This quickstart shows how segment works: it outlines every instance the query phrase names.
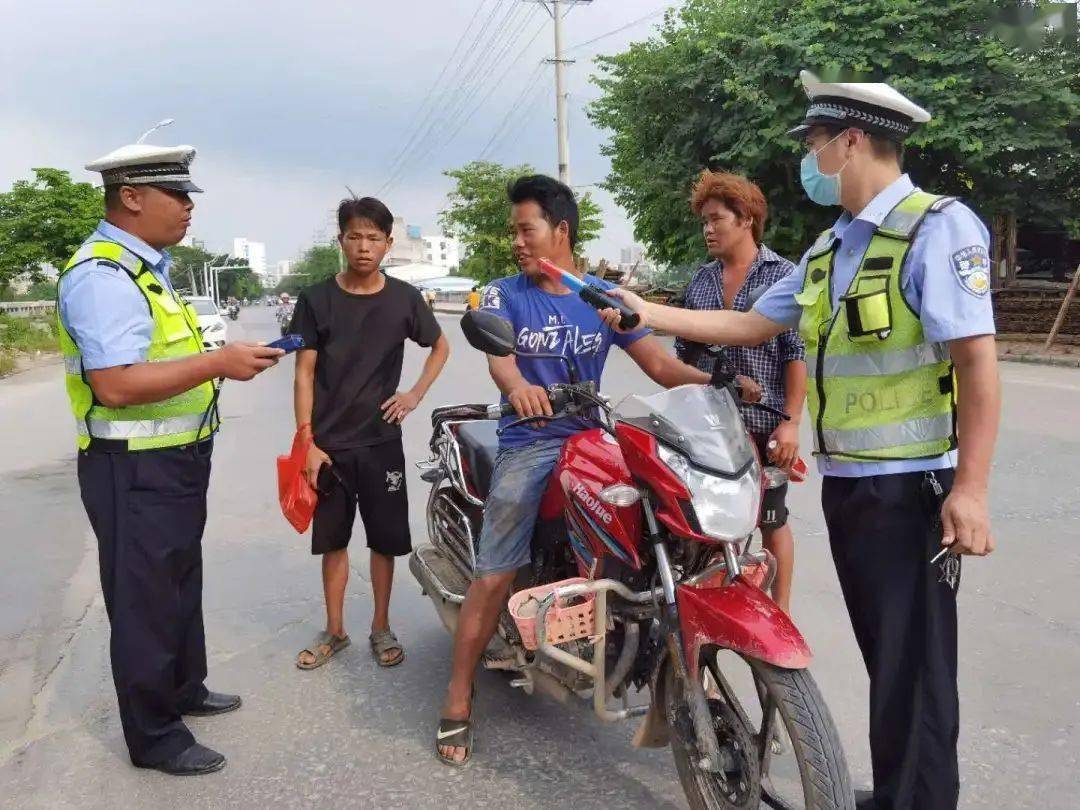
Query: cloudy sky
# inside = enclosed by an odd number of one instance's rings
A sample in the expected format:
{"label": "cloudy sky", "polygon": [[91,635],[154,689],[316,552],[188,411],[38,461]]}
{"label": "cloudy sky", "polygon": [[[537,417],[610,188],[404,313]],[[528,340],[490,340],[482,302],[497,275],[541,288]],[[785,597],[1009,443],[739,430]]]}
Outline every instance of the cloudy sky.
{"label": "cloudy sky", "polygon": [[[482,156],[504,163],[529,162],[539,170],[556,174],[552,66],[541,64],[554,50],[551,19],[539,5],[521,0],[311,0],[121,1],[0,0],[0,28],[5,34],[0,59],[0,189],[28,176],[35,165],[68,168],[77,179],[96,179],[81,168],[86,162],[134,139],[155,122],[171,116],[177,123],[152,135],[151,143],[191,143],[199,149],[194,175],[207,192],[197,199],[193,233],[214,249],[228,249],[235,235],[266,242],[269,262],[298,256],[315,239],[329,236],[332,210],[348,185],[359,194],[379,193],[395,213],[432,233],[449,186],[441,171]],[[568,68],[571,180],[577,188],[602,181],[609,168],[599,149],[606,135],[590,125],[582,109],[597,93],[588,80],[595,54],[616,52],[651,33],[672,0],[595,0],[575,6],[564,19],[564,42],[577,63]],[[592,188],[604,210],[607,227],[589,254],[617,259],[619,249],[633,243],[630,223],[605,192]]]}

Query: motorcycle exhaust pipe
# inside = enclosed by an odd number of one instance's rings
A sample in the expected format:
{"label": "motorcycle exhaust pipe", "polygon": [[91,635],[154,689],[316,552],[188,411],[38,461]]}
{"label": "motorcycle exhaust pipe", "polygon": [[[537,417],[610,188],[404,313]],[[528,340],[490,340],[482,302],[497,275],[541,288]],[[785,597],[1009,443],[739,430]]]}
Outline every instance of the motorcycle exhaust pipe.
{"label": "motorcycle exhaust pipe", "polygon": [[535,667],[531,667],[521,673],[522,677],[511,681],[511,686],[522,689],[526,694],[531,695],[538,690],[563,705],[568,705],[578,696],[552,676]]}

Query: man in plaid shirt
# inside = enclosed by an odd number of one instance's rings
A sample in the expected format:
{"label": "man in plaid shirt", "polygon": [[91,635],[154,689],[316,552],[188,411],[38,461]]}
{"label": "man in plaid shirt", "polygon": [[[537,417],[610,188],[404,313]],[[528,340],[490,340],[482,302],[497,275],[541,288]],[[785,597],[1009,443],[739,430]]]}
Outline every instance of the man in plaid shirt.
{"label": "man in plaid shirt", "polygon": [[[694,214],[701,217],[707,250],[712,260],[699,268],[687,288],[684,306],[689,309],[710,310],[729,308],[747,312],[766,289],[795,270],[795,265],[761,243],[768,208],[760,188],[742,176],[705,170],[695,185],[691,203]],[[792,415],[790,422],[782,422],[779,417],[749,405],[740,406],[743,418],[763,459],[788,471],[798,456],[799,428],[807,386],[804,343],[795,330],[788,330],[757,347],[708,347],[678,339],[675,345],[678,358],[710,373],[718,360],[730,366],[737,375],[751,378],[761,389],[760,402]],[[764,544],[779,562],[772,594],[778,605],[788,613],[794,557],[793,535],[787,523],[786,484],[768,491],[763,504],[761,526]]]}

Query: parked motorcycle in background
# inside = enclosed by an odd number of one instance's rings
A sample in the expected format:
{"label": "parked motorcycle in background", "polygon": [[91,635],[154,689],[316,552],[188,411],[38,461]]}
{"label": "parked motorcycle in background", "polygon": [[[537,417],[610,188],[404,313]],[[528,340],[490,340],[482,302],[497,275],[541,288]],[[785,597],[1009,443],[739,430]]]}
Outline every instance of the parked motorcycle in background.
{"label": "parked motorcycle in background", "polygon": [[[570,382],[547,389],[556,416],[592,417],[598,426],[568,438],[545,492],[533,541],[531,566],[521,570],[482,665],[512,674],[511,684],[531,694],[538,689],[570,705],[589,705],[603,721],[643,718],[633,744],[642,747],[671,746],[683,791],[694,810],[741,808],[854,808],[854,798],[846,761],[832,718],[809,671],[810,651],[794,623],[766,596],[776,565],[766,550],[750,550],[762,503],[763,467],[739,414],[733,376],[718,371],[712,385],[680,387],[646,397],[633,395],[613,409],[591,381],[582,382],[572,357],[519,353],[519,362],[547,358],[567,363]],[[421,465],[423,479],[432,485],[426,508],[430,545],[419,547],[409,560],[411,570],[452,634],[474,570],[476,549],[498,444],[495,420],[514,413],[508,404],[439,407],[432,414],[431,460]],[[498,357],[516,353],[513,326],[490,312],[469,311],[461,324],[472,347]],[[648,701],[630,700],[648,687]]]}

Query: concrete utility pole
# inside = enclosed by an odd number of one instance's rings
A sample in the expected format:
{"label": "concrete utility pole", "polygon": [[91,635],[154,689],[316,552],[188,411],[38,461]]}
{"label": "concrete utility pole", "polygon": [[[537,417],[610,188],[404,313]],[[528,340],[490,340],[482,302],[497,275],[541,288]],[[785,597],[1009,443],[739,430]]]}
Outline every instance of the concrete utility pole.
{"label": "concrete utility pole", "polygon": [[555,52],[554,58],[546,61],[555,65],[556,115],[559,181],[570,185],[569,151],[567,109],[567,94],[565,88],[564,68],[566,64],[572,63],[576,60],[564,58],[562,36],[562,18],[568,9],[579,2],[589,2],[593,0],[537,0],[553,18]]}
{"label": "concrete utility pole", "polygon": [[553,19],[555,50],[554,60],[555,64],[556,108],[559,180],[566,184],[570,184],[569,165],[569,145],[568,141],[566,99],[564,80],[564,63],[562,41],[561,8],[560,0],[553,0],[551,12]]}

